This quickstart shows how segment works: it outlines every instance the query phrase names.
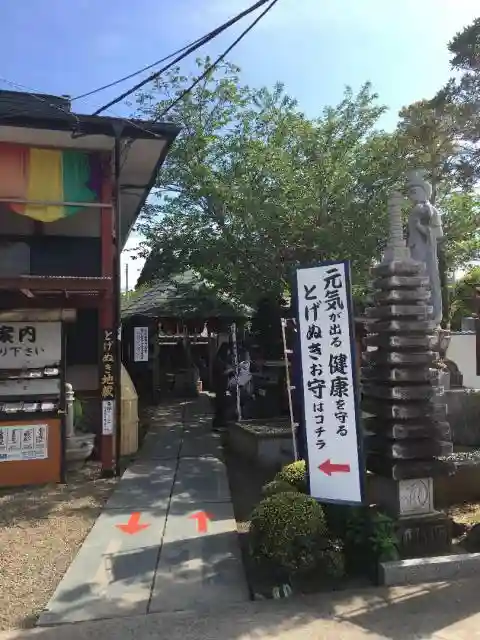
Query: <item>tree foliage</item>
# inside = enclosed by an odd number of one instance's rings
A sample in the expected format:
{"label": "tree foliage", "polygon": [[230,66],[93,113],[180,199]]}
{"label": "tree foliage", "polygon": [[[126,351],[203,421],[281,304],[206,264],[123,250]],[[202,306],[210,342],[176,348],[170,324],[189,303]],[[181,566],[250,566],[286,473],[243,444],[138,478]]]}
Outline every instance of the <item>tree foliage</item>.
{"label": "tree foliage", "polygon": [[442,210],[445,242],[439,255],[442,271],[452,274],[480,257],[480,220],[479,199],[471,188],[470,180],[471,174],[465,170],[469,162],[464,153],[465,148],[462,138],[464,134],[464,123],[462,110],[458,104],[448,101],[436,104],[429,100],[422,100],[400,110],[397,131],[404,158],[410,169],[423,169],[432,184],[432,201]]}
{"label": "tree foliage", "polygon": [[[312,263],[321,259],[352,258],[355,280],[362,284],[373,261],[380,255],[386,232],[386,193],[405,169],[399,159],[397,137],[374,129],[384,109],[367,83],[356,95],[349,88],[339,105],[325,109],[319,118],[307,119],[280,83],[271,89],[254,89],[241,85],[238,68],[225,64],[176,105],[170,117],[184,128],[158,177],[157,188],[160,200],[147,208],[139,227],[151,252],[143,280],[181,269],[193,268],[220,289],[235,293],[246,302],[254,302],[263,295],[282,295],[288,290],[295,265]],[[139,110],[148,117],[162,110],[191,80],[174,71],[157,85],[153,91],[139,97]],[[208,63],[198,60],[200,71]]]}
{"label": "tree foliage", "polygon": [[480,199],[475,192],[455,191],[445,195],[438,203],[443,214],[442,219],[445,242],[444,247],[447,270],[451,275],[457,270],[465,268],[471,263],[480,259]]}
{"label": "tree foliage", "polygon": [[456,110],[459,129],[459,142],[461,150],[459,160],[460,175],[464,185],[472,187],[480,180],[480,151],[478,143],[480,142],[480,17],[456,34],[449,44],[449,50],[452,55],[451,62],[452,69],[458,73],[438,93],[432,101],[432,106],[440,108],[452,108]]}
{"label": "tree foliage", "polygon": [[452,292],[450,310],[450,316],[451,328],[454,330],[460,330],[462,318],[470,316],[478,316],[480,296],[480,267],[477,266],[470,269],[455,285]]}
{"label": "tree foliage", "polygon": [[430,100],[422,100],[400,109],[397,129],[399,140],[405,160],[411,168],[420,168],[424,170],[432,184],[432,200],[434,204],[439,194],[450,192],[461,180],[459,174],[461,159],[461,147],[459,143],[459,138],[461,131],[458,114],[458,106],[451,104],[433,105]]}
{"label": "tree foliage", "polygon": [[[347,88],[340,104],[324,109],[317,118],[307,118],[281,84],[257,89],[242,84],[239,67],[225,62],[196,86],[192,92],[177,100],[193,79],[176,69],[157,80],[153,87],[138,96],[138,112],[143,117],[154,117],[174,102],[168,117],[183,129],[166,160],[156,182],[156,198],[147,205],[137,228],[145,239],[143,250],[148,257],[139,284],[192,269],[217,289],[252,305],[264,296],[274,299],[288,295],[295,267],[327,259],[351,259],[355,291],[363,291],[371,264],[380,257],[387,237],[386,204],[389,191],[400,186],[408,169],[425,168],[433,186],[433,199],[444,215],[445,244],[441,253],[442,273],[463,268],[480,255],[479,222],[479,201],[472,189],[480,175],[480,151],[480,81],[478,77],[478,44],[480,24],[478,20],[450,43],[454,66],[462,70],[463,77],[452,81],[432,100],[422,100],[401,109],[397,129],[391,134],[378,129],[378,122],[385,110],[367,82],[356,94]],[[199,75],[210,63],[209,58],[197,61]]]}

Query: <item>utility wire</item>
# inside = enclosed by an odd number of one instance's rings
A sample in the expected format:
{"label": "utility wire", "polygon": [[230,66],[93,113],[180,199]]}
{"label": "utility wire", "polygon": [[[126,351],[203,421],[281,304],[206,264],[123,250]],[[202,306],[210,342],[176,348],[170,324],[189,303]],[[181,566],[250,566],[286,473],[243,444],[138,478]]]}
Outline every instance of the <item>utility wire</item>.
{"label": "utility wire", "polygon": [[[14,82],[3,77],[0,77],[0,81],[14,88],[24,91],[28,92],[30,96],[54,109],[59,111],[67,115],[71,118],[75,120],[76,126],[79,127],[80,123],[78,116],[74,113],[65,109],[57,104],[51,103],[49,100],[38,94],[36,90],[16,82]],[[12,115],[21,115],[18,110],[12,109],[13,110],[4,116],[6,117]]]}
{"label": "utility wire", "polygon": [[198,78],[188,87],[167,107],[154,118],[153,122],[154,122],[163,117],[177,104],[183,100],[185,96],[189,94],[192,90],[214,70],[243,38],[248,34],[265,15],[269,12],[278,1],[279,0],[274,0],[267,7],[234,41]]}
{"label": "utility wire", "polygon": [[96,110],[92,115],[98,115],[107,109],[121,101],[150,82],[158,78],[163,73],[195,51],[205,44],[212,40],[218,35],[243,18],[266,4],[268,0],[258,0],[256,3],[236,16],[212,31],[202,38],[198,40],[179,55],[170,63],[158,71],[152,74],[145,79]]}
{"label": "utility wire", "polygon": [[[51,102],[41,95],[39,91],[30,87],[24,85],[10,80],[0,76],[0,81],[14,88],[27,92],[33,98],[54,109],[59,111],[73,119],[75,122],[75,130],[72,134],[73,138],[83,137],[83,134],[80,133],[81,127],[79,116],[73,112],[66,109],[57,104]],[[133,120],[112,112],[112,117],[122,121],[143,132],[147,133],[156,138],[163,138],[162,136],[142,126]],[[13,116],[26,115],[28,112],[24,109],[12,108],[10,111],[0,116],[0,120]]]}
{"label": "utility wire", "polygon": [[[162,111],[154,117],[154,119],[149,121],[147,126],[150,126],[166,115],[171,109],[183,99],[204,79],[213,71],[216,67],[233,49],[258,23],[274,6],[279,0],[273,0],[266,8],[234,41],[201,75],[197,78],[169,105]],[[127,144],[124,149],[121,168],[125,165],[131,147],[132,141],[130,140]]]}
{"label": "utility wire", "polygon": [[181,53],[187,49],[203,41],[205,36],[196,40],[155,62],[146,66],[119,79],[111,82],[95,89],[71,98],[71,102],[85,98],[105,90],[122,83],[155,67]]}

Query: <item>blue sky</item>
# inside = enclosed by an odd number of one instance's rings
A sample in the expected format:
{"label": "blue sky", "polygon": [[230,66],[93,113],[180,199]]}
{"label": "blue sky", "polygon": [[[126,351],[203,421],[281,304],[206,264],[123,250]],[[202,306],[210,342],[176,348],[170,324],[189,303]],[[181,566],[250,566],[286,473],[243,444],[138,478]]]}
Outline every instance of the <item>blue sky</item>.
{"label": "blue sky", "polygon": [[[279,0],[276,6],[231,54],[230,59],[241,67],[246,82],[253,85],[270,85],[280,79],[310,117],[318,114],[323,106],[340,102],[344,86],[348,84],[355,89],[369,79],[390,111],[381,123],[387,128],[394,127],[399,107],[433,94],[449,76],[447,43],[456,32],[480,14],[477,0],[288,0]],[[25,88],[56,94],[78,95],[152,62],[202,35],[251,4],[252,0],[117,0],[26,0],[17,3],[3,2],[0,29],[0,88],[10,88],[5,79]],[[210,44],[204,51],[213,56],[220,53],[247,24],[248,19]],[[119,87],[74,104],[77,111],[88,113],[118,93]],[[110,115],[125,115],[129,110],[123,105],[117,105]],[[139,261],[131,265],[131,285]],[[191,63],[186,61],[184,68],[189,71]]]}

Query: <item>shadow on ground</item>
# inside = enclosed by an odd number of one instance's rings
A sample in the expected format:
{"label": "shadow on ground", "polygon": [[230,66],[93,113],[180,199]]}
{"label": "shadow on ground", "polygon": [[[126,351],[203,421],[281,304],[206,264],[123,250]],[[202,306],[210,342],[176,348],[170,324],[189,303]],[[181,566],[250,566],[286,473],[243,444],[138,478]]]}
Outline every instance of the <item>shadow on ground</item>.
{"label": "shadow on ground", "polygon": [[[479,579],[402,588],[373,588],[325,593],[279,601],[243,602],[232,604],[222,603],[221,596],[212,604],[199,611],[151,612],[161,609],[162,593],[170,595],[186,581],[218,583],[219,593],[229,588],[221,580],[222,568],[227,560],[232,534],[221,533],[210,537],[210,542],[199,542],[199,538],[180,542],[164,540],[162,551],[171,561],[174,570],[159,572],[159,583],[153,587],[152,554],[156,555],[157,547],[147,547],[111,556],[111,575],[125,585],[139,584],[139,567],[145,567],[143,599],[120,604],[95,592],[99,607],[108,610],[107,619],[67,626],[70,640],[81,640],[94,636],[99,640],[115,637],[134,637],[140,639],[167,637],[171,640],[196,640],[200,638],[244,640],[257,638],[295,640],[310,639],[386,638],[393,640],[435,638],[474,638],[480,623],[478,596]],[[24,638],[31,633],[41,640],[59,640],[65,637],[65,626],[10,632],[9,638]],[[178,504],[179,509],[192,508],[195,496],[190,480],[183,488]],[[73,589],[62,596],[73,613],[84,594]],[[202,415],[195,406],[184,404],[184,418],[187,425],[194,413]],[[194,486],[202,474],[198,465],[192,463],[191,480]],[[131,496],[141,498],[141,490],[132,479]],[[208,564],[199,561],[205,558],[204,544],[208,546]],[[247,508],[246,504],[240,507],[244,519]],[[147,615],[137,615],[148,608],[152,611]]]}
{"label": "shadow on ground", "polygon": [[[478,581],[467,580],[451,584],[442,584],[401,588],[362,590],[361,594],[353,592],[331,593],[279,601],[254,602],[224,607],[218,606],[217,611],[164,613],[129,617],[126,610],[117,611],[120,618],[80,624],[67,627],[70,640],[77,640],[93,636],[98,640],[115,637],[135,637],[141,640],[168,636],[169,640],[196,640],[200,638],[241,640],[256,639],[300,640],[355,639],[359,638],[401,640],[435,638],[446,640],[476,638],[479,624],[477,586]],[[44,640],[59,640],[65,637],[65,626],[34,630],[35,637]],[[8,638],[27,638],[23,631],[11,633]]]}

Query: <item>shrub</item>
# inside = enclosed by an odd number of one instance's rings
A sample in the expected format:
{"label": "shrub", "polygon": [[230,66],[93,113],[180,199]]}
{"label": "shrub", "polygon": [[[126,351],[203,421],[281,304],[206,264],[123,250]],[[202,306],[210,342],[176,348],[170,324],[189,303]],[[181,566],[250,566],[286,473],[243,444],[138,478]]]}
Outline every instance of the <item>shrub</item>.
{"label": "shrub", "polygon": [[274,479],[275,480],[286,482],[295,488],[299,492],[306,493],[307,489],[306,472],[306,465],[304,460],[299,460],[283,467],[276,475]]}
{"label": "shrub", "polygon": [[295,491],[295,488],[290,484],[282,480],[273,480],[267,483],[262,489],[262,493],[264,497],[268,497],[275,494]]}
{"label": "shrub", "polygon": [[75,398],[73,403],[74,425],[77,426],[79,425],[83,418],[84,413],[83,409],[83,405],[81,401],[77,398]]}
{"label": "shrub", "polygon": [[337,577],[344,567],[340,559],[342,554],[338,546],[330,541],[322,508],[314,499],[301,493],[293,491],[286,493],[279,493],[266,498],[258,505],[252,514],[250,528],[250,549],[253,557],[258,561],[267,560],[286,571],[290,576],[311,571],[316,568],[328,576]]}
{"label": "shrub", "polygon": [[350,510],[346,518],[345,549],[348,562],[361,570],[369,565],[372,570],[378,562],[394,560],[398,559],[398,542],[395,531],[395,523],[389,516],[374,507],[357,507]]}

